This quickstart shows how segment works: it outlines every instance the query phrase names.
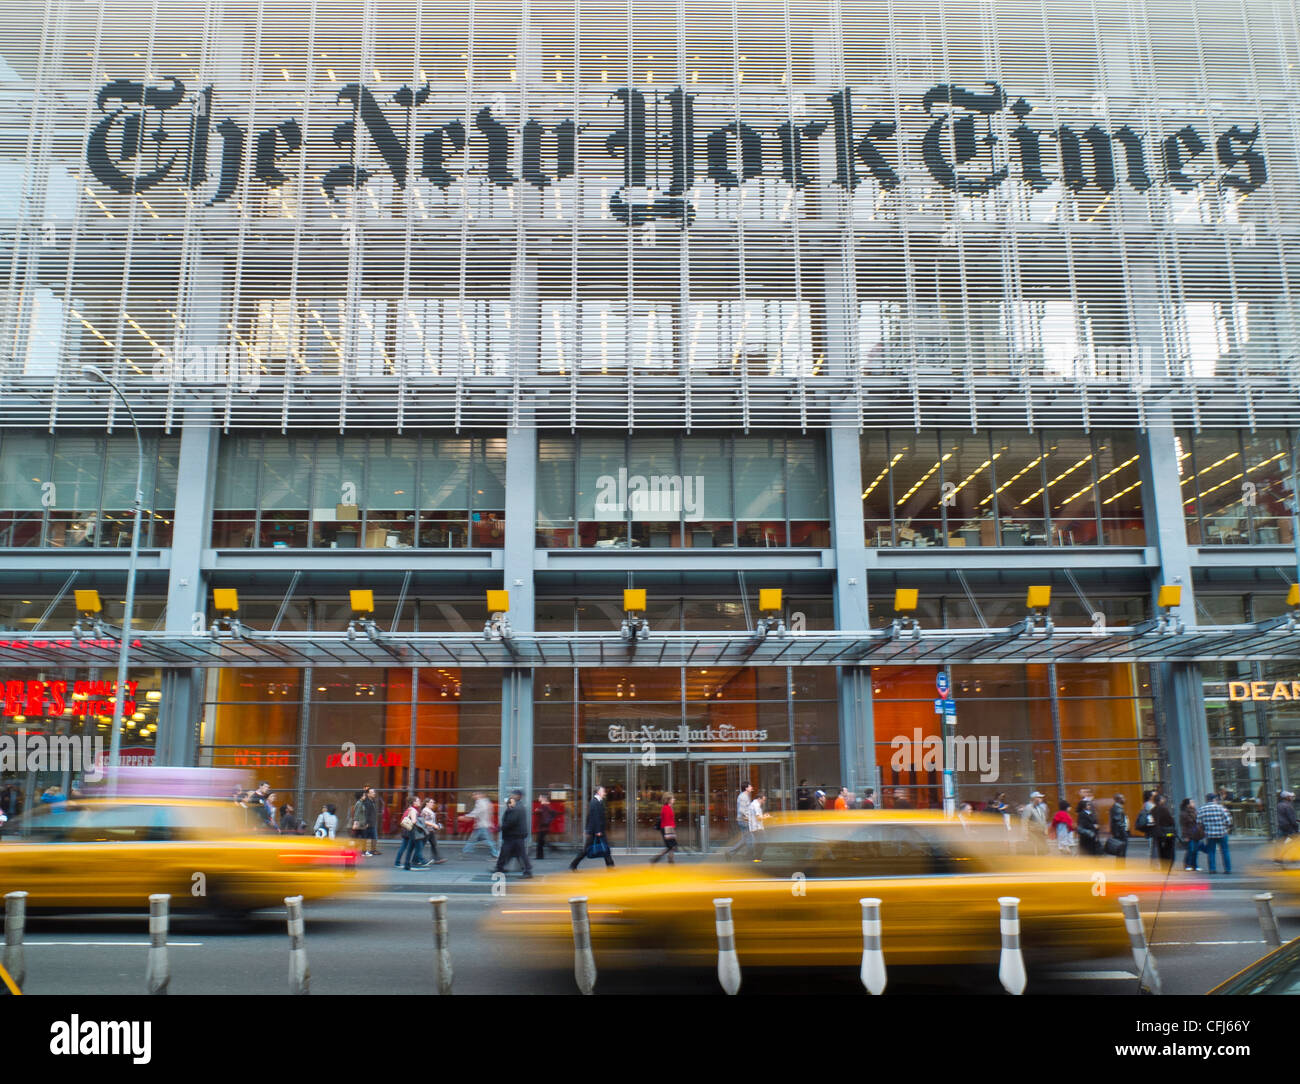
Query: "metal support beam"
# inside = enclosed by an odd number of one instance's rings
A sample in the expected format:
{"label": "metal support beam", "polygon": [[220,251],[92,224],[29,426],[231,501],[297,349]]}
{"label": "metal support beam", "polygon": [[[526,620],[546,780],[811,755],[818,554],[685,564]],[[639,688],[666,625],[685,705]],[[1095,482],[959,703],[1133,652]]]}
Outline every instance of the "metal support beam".
{"label": "metal support beam", "polygon": [[[535,428],[510,429],[507,438],[505,531],[503,561],[503,585],[510,593],[509,621],[515,637],[533,634],[535,607],[533,561],[534,548],[538,441]],[[533,767],[533,670],[524,668],[512,668],[502,671],[501,788],[520,787],[531,802]]]}
{"label": "metal support beam", "polygon": [[[1145,435],[1142,459],[1143,506],[1148,540],[1155,546],[1159,559],[1159,572],[1152,585],[1152,613],[1157,612],[1156,598],[1162,585],[1170,584],[1182,586],[1180,605],[1171,612],[1192,632],[1197,626],[1192,573],[1192,550],[1187,541],[1179,458],[1174,430],[1167,417],[1152,414],[1154,423]],[[1209,738],[1204,706],[1201,668],[1196,662],[1158,663],[1154,683],[1162,698],[1166,763],[1174,797],[1201,797],[1211,786]]]}
{"label": "metal support beam", "polygon": [[[168,634],[182,635],[203,629],[206,606],[206,582],[201,569],[203,552],[210,538],[213,493],[219,431],[211,427],[206,415],[187,420],[181,434],[165,628]],[[203,670],[164,670],[156,742],[156,755],[160,764],[182,766],[195,763],[196,728],[202,709]]]}

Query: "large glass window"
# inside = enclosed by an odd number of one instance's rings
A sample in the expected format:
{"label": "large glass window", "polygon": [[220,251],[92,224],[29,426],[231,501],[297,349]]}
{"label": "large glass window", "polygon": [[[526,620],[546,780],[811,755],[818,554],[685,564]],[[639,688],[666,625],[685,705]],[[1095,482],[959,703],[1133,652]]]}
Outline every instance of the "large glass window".
{"label": "large glass window", "polygon": [[902,432],[869,432],[861,438],[864,531],[868,545],[933,546],[1143,545],[1145,537],[1140,496],[1139,454],[1136,434],[1019,433]]}
{"label": "large glass window", "polygon": [[505,439],[487,436],[424,436],[413,437],[265,436],[233,435],[221,441],[214,501],[213,545],[218,548],[413,548],[501,547],[504,543]]}
{"label": "large glass window", "polygon": [[[538,493],[537,538],[541,547],[570,545],[569,523],[576,523],[577,545],[585,547],[704,548],[730,546],[777,547],[827,547],[830,543],[828,481],[822,437],[687,437],[665,436],[600,437],[585,436],[542,438],[539,447],[543,471],[558,475],[554,486]],[[565,507],[572,486],[558,478],[576,458],[576,493]]]}
{"label": "large glass window", "polygon": [[1182,494],[1189,541],[1197,545],[1268,545],[1293,544],[1294,521],[1290,506],[1294,482],[1291,439],[1285,431],[1228,431],[1196,433],[1182,431],[1178,436]]}
{"label": "large glass window", "polygon": [[[135,483],[139,458],[134,435],[33,434],[11,429],[0,437],[0,546],[97,547],[130,547]],[[179,437],[144,437],[143,501],[140,542],[143,547],[170,546],[174,517]]]}
{"label": "large glass window", "polygon": [[470,827],[463,816],[472,808],[475,789],[496,791],[500,750],[500,673],[496,671],[422,667],[413,691],[411,670],[316,668],[304,687],[303,671],[292,669],[228,669],[210,671],[200,742],[201,764],[244,769],[250,782],[268,781],[283,804],[292,803],[310,827],[326,802],[335,806],[345,838],[357,789],[375,786],[381,813],[381,835],[396,835],[405,798],[412,792],[434,797],[441,809],[444,839],[466,836]]}

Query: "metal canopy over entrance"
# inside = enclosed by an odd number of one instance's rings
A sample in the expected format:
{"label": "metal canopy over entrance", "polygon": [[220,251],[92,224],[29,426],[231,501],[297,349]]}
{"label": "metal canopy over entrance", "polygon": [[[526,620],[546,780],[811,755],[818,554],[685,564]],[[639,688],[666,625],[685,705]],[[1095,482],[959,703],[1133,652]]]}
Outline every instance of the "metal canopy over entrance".
{"label": "metal canopy over entrance", "polygon": [[[1197,627],[1180,633],[1147,626],[1056,628],[1049,634],[1014,628],[920,630],[899,635],[890,630],[791,633],[784,635],[729,632],[652,632],[647,639],[629,642],[616,633],[523,633],[503,640],[462,633],[387,633],[351,638],[343,632],[248,633],[243,636],[141,632],[132,639],[131,662],[134,667],[374,667],[441,666],[509,668],[563,667],[782,666],[824,666],[950,663],[1141,663],[1223,661],[1259,662],[1300,659],[1300,621],[1284,618],[1257,624]],[[0,640],[0,665],[15,667],[110,667],[116,665],[118,640],[79,640],[68,633]]]}

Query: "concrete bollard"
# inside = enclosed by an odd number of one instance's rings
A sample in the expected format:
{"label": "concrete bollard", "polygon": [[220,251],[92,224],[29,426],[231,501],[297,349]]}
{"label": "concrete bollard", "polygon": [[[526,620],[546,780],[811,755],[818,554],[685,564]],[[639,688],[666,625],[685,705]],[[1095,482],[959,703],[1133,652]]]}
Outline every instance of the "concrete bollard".
{"label": "concrete bollard", "polygon": [[591,936],[586,897],[575,897],[570,899],[571,914],[575,949],[575,977],[580,992],[585,995],[593,994],[597,975],[591,944]]}
{"label": "concrete bollard", "polygon": [[736,995],[741,984],[740,968],[735,946],[734,924],[731,911],[732,898],[720,898],[714,900],[716,926],[718,945],[718,975],[721,986],[728,995]]}
{"label": "concrete bollard", "polygon": [[1272,910],[1271,903],[1273,897],[1271,893],[1259,893],[1254,897],[1261,928],[1265,941],[1275,948],[1282,944],[1277,924]]}
{"label": "concrete bollard", "polygon": [[146,980],[148,993],[152,995],[168,994],[170,975],[167,951],[167,940],[169,921],[170,894],[161,893],[149,895],[149,920],[150,946],[148,953]]}
{"label": "concrete bollard", "polygon": [[299,896],[284,898],[288,914],[287,925],[290,938],[289,985],[291,994],[309,994],[310,973],[305,951],[305,931],[303,909],[303,896]]}
{"label": "concrete bollard", "polygon": [[862,898],[860,902],[862,909],[862,922],[864,945],[860,976],[863,985],[872,995],[882,994],[886,985],[886,974],[882,946],[882,928],[880,914],[882,901],[878,898]]}
{"label": "concrete bollard", "polygon": [[3,965],[16,986],[22,987],[25,979],[25,962],[23,941],[25,926],[27,891],[16,891],[5,894],[5,943]]}
{"label": "concrete bollard", "polygon": [[435,950],[435,966],[438,994],[445,995],[452,993],[453,969],[448,939],[447,896],[430,897],[433,919]]}
{"label": "concrete bollard", "polygon": [[1153,994],[1162,994],[1162,988],[1154,957],[1148,946],[1139,908],[1138,897],[1132,894],[1118,898],[1123,912],[1135,963],[1141,983],[1145,983]]}
{"label": "concrete bollard", "polygon": [[1022,995],[1028,981],[1020,942],[1020,920],[1018,910],[1020,900],[1016,897],[999,897],[1000,910],[1001,954],[999,968],[999,979],[1002,986],[1013,995]]}

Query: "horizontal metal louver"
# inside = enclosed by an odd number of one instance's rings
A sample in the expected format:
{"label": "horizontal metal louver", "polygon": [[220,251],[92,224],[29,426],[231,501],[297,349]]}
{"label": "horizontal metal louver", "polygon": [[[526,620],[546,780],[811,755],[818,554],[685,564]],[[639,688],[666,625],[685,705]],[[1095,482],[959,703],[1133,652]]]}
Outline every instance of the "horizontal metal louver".
{"label": "horizontal metal louver", "polygon": [[80,374],[91,363],[119,378],[142,425],[333,429],[483,427],[733,429],[849,427],[1273,427],[1300,425],[1300,13],[1285,0],[899,0],[715,4],[684,0],[560,4],[216,0],[190,4],[51,0],[7,7],[0,40],[0,425],[52,428],[121,425],[120,408]]}

